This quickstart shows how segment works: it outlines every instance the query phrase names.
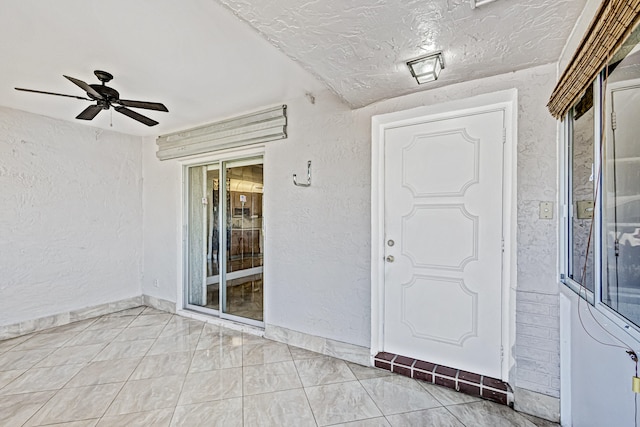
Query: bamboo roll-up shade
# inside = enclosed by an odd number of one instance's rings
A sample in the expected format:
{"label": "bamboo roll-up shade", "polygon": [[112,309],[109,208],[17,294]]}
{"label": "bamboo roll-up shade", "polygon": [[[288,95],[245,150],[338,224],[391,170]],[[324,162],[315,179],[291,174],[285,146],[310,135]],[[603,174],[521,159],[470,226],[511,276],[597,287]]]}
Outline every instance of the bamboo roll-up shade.
{"label": "bamboo roll-up shade", "polygon": [[608,60],[619,49],[638,23],[640,18],[640,0],[603,0],[577,50],[558,82],[547,105],[550,112],[557,119],[563,118],[569,110],[585,92],[606,65]]}

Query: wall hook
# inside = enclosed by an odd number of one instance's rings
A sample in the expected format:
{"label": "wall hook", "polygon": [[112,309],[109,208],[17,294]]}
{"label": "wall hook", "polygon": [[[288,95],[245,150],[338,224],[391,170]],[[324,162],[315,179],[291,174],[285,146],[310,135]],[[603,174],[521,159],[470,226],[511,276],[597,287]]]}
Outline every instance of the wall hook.
{"label": "wall hook", "polygon": [[307,163],[307,183],[298,183],[296,174],[293,174],[293,181],[294,185],[302,187],[309,187],[311,184],[311,163],[310,159]]}

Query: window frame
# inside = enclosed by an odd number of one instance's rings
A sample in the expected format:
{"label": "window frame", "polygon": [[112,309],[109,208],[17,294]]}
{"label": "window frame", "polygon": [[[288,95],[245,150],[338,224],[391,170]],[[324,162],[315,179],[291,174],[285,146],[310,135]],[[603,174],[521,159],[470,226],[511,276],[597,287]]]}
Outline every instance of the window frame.
{"label": "window frame", "polygon": [[[563,252],[561,282],[581,297],[593,305],[599,296],[598,288],[600,283],[598,279],[599,266],[595,236],[599,233],[598,226],[600,217],[599,212],[600,186],[601,180],[600,173],[594,178],[594,188],[595,192],[592,240],[590,250],[594,257],[594,288],[593,292],[569,276],[569,272],[572,271],[573,256],[572,251],[573,233],[572,220],[574,208],[574,201],[572,196],[573,186],[573,166],[572,162],[573,132],[573,106],[568,112],[563,122],[563,136],[562,181],[562,188],[563,216],[562,220]],[[599,151],[602,141],[602,133],[598,131],[601,120],[601,105],[600,77],[593,82],[593,100],[594,116],[593,141],[594,171],[599,171]]]}
{"label": "window frame", "polygon": [[560,164],[560,176],[562,211],[560,231],[561,237],[560,282],[577,295],[614,324],[629,334],[635,339],[640,341],[640,327],[606,304],[602,300],[602,292],[603,278],[602,274],[603,264],[606,260],[603,254],[602,239],[603,216],[602,207],[603,176],[601,170],[603,136],[606,132],[602,124],[604,102],[606,97],[605,88],[606,73],[603,69],[593,83],[594,103],[594,189],[595,193],[594,204],[593,226],[590,249],[594,257],[594,293],[588,290],[580,284],[569,277],[572,254],[571,238],[572,228],[571,220],[573,208],[572,191],[572,155],[571,148],[573,133],[572,124],[573,106],[560,124],[560,134],[562,145]]}

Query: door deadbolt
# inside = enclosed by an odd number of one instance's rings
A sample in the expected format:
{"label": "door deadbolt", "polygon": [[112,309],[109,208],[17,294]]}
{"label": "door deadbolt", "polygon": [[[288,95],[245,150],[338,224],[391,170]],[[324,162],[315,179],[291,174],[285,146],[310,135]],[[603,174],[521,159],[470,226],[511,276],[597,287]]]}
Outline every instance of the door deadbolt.
{"label": "door deadbolt", "polygon": [[386,257],[386,261],[390,263],[394,262],[394,256],[390,255]]}
{"label": "door deadbolt", "polygon": [[393,245],[395,244],[394,240],[389,239],[387,243],[389,247],[395,246]]}

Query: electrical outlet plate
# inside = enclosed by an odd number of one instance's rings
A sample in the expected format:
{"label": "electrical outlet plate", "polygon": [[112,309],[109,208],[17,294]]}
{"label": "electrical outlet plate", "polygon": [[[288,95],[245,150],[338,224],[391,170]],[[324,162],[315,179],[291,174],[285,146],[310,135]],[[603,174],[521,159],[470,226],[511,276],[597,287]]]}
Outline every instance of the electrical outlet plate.
{"label": "electrical outlet plate", "polygon": [[593,217],[594,202],[589,200],[585,201],[576,201],[577,209],[577,219],[592,219]]}
{"label": "electrical outlet plate", "polygon": [[553,219],[553,202],[540,202],[539,213],[539,218],[542,219]]}

